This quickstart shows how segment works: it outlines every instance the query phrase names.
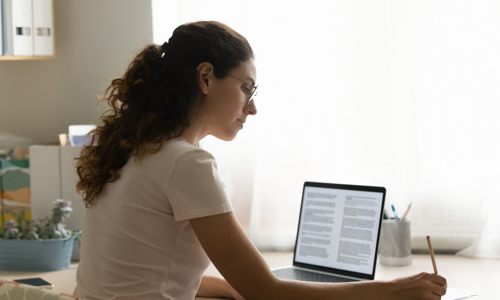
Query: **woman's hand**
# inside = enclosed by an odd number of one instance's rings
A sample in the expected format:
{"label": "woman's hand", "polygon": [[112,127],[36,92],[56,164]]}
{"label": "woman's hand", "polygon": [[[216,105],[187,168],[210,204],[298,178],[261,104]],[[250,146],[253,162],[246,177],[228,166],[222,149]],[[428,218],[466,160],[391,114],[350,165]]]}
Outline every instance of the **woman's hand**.
{"label": "woman's hand", "polygon": [[446,294],[446,288],[447,284],[445,278],[439,275],[427,273],[423,272],[409,277],[398,278],[389,282],[388,296],[388,300],[404,299],[407,300],[439,300],[442,296]]}

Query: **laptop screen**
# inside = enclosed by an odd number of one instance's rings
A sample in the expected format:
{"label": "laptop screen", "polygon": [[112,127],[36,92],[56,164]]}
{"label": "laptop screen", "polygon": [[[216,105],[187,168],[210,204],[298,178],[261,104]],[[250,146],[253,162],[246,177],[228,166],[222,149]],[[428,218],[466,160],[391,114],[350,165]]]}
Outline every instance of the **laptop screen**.
{"label": "laptop screen", "polygon": [[294,264],[299,263],[343,271],[347,271],[346,275],[352,272],[370,275],[365,278],[374,279],[375,265],[385,194],[385,188],[305,182],[304,188],[294,258]]}

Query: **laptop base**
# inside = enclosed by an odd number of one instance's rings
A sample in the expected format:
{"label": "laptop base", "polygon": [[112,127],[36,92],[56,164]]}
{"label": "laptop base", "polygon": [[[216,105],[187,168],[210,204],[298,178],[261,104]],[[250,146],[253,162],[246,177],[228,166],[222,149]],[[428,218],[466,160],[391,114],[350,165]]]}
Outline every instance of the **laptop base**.
{"label": "laptop base", "polygon": [[353,282],[358,280],[332,275],[310,271],[302,269],[291,267],[279,269],[272,271],[275,276],[281,279],[288,280],[306,281],[315,282]]}

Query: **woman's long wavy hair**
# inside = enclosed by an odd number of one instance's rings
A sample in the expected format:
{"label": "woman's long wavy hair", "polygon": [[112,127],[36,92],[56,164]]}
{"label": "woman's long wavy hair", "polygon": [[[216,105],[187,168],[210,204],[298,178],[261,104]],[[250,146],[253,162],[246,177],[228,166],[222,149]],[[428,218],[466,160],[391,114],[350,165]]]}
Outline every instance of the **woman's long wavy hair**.
{"label": "woman's long wavy hair", "polygon": [[213,20],[185,24],[176,28],[168,42],[162,45],[149,44],[135,57],[122,77],[113,80],[100,100],[107,101],[111,108],[100,119],[103,123],[91,132],[92,142],[83,149],[77,161],[77,171],[79,178],[76,189],[82,195],[86,207],[91,206],[97,199],[107,183],[113,182],[120,178],[119,170],[126,164],[130,157],[141,159],[149,153],[158,152],[165,141],[181,136],[190,126],[189,120],[196,114],[199,105],[200,91],[197,82],[197,67],[200,63],[209,62],[214,66],[214,73],[217,78],[224,78],[230,70],[253,58],[253,52],[247,40],[228,26]]}

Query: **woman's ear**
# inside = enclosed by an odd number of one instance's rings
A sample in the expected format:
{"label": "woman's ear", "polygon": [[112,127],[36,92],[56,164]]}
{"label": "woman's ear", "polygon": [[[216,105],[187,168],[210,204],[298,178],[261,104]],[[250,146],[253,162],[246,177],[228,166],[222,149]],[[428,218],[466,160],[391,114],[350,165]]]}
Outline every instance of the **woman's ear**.
{"label": "woman's ear", "polygon": [[209,91],[210,87],[210,81],[213,76],[213,65],[207,62],[202,62],[204,63],[199,64],[197,68],[198,74],[198,82],[201,92],[206,95]]}

